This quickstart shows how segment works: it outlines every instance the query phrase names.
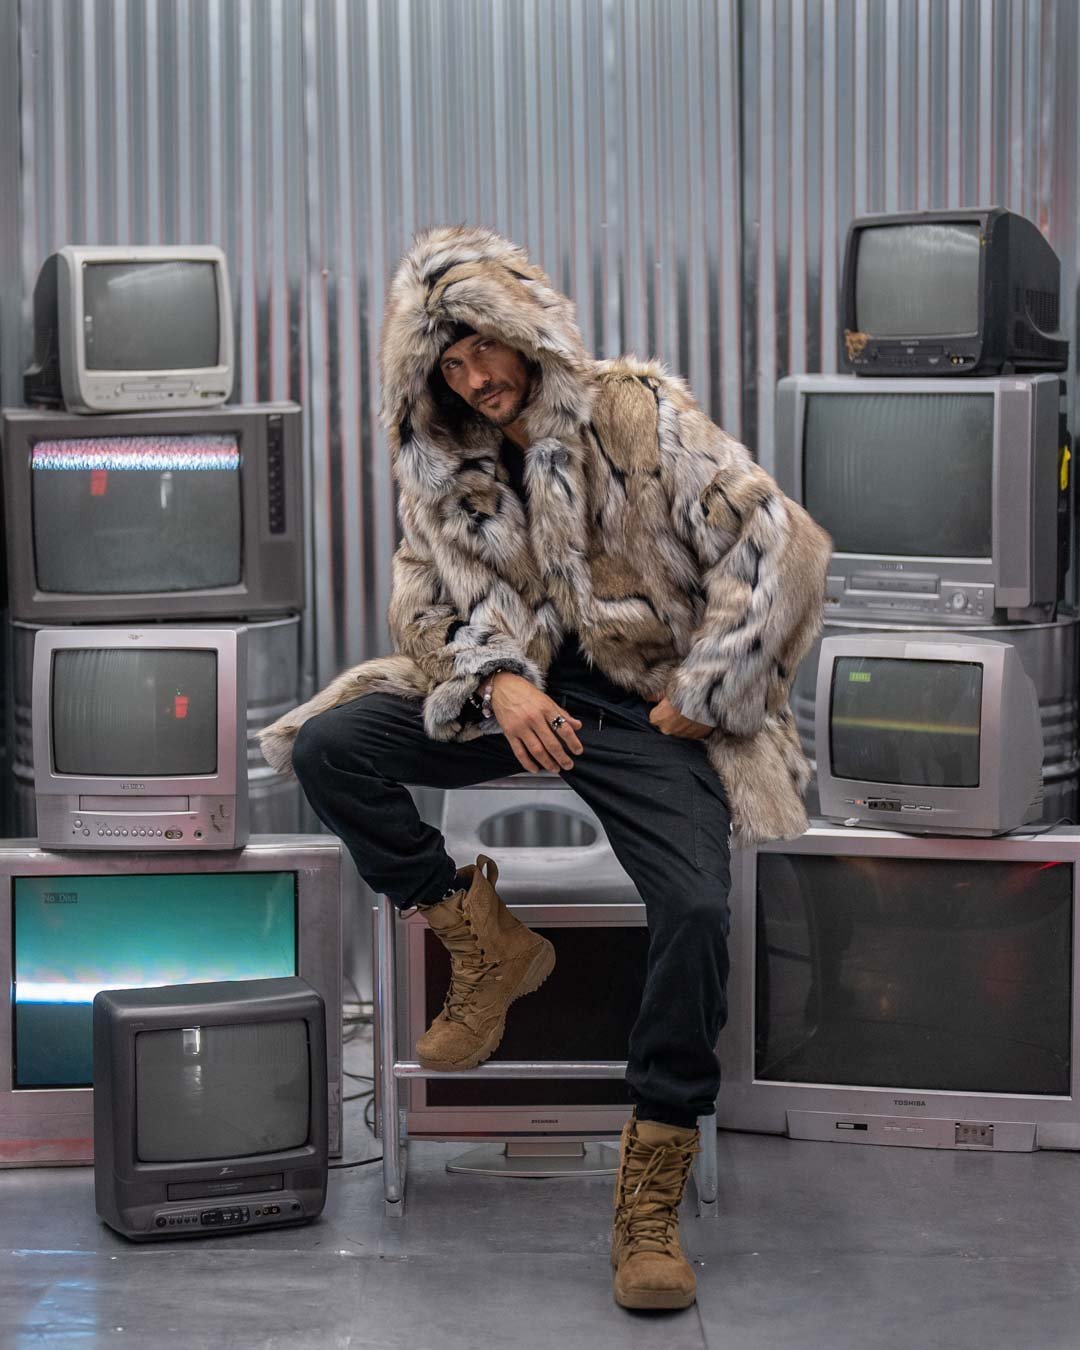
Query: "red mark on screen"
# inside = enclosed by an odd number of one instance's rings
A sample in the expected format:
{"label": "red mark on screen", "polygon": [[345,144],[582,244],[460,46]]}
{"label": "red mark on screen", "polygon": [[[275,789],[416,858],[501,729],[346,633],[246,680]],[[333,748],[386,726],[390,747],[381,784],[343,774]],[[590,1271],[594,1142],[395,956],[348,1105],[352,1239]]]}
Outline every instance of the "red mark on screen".
{"label": "red mark on screen", "polygon": [[187,717],[189,702],[189,697],[178,692],[174,697],[174,715],[176,719],[181,720]]}
{"label": "red mark on screen", "polygon": [[91,495],[97,497],[101,497],[105,495],[107,490],[108,470],[99,469],[90,471],[90,479]]}

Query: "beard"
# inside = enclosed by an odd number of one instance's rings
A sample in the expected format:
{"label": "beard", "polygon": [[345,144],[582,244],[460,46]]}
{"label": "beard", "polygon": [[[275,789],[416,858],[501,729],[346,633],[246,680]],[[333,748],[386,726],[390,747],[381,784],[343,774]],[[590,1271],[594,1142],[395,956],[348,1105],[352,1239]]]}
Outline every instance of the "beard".
{"label": "beard", "polygon": [[519,396],[506,410],[491,419],[496,426],[500,428],[510,425],[518,420],[530,400],[527,390]]}
{"label": "beard", "polygon": [[482,408],[477,409],[487,420],[500,429],[510,425],[517,421],[529,403],[533,392],[533,384],[530,380],[525,390],[503,410],[497,413],[489,412]]}

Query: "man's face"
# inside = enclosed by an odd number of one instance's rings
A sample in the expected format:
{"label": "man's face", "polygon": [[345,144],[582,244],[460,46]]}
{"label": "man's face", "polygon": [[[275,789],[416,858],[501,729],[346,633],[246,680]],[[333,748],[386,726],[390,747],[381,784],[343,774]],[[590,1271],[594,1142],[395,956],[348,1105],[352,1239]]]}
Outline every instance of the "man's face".
{"label": "man's face", "polygon": [[452,345],[442,355],[440,369],[449,388],[473,408],[498,427],[505,427],[517,421],[527,404],[530,394],[530,379],[526,362],[521,353],[494,338],[473,334]]}

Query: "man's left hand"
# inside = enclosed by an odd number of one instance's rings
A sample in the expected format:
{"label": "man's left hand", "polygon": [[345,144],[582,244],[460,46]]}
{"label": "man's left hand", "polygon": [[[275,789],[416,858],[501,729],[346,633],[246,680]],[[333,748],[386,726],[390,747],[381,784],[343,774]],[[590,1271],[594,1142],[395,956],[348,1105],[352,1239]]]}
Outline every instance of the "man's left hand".
{"label": "man's left hand", "polygon": [[716,728],[689,719],[679,712],[664,695],[659,698],[649,715],[649,722],[664,734],[685,738],[702,739],[709,735]]}

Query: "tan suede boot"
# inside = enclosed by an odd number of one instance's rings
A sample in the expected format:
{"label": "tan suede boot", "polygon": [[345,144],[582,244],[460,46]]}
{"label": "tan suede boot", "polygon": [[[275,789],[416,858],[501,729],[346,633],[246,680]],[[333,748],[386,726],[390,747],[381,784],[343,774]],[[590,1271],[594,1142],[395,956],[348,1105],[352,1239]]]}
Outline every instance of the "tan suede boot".
{"label": "tan suede boot", "polygon": [[611,1258],[614,1269],[614,1297],[620,1306],[631,1309],[670,1309],[690,1307],[696,1296],[696,1278],[682,1251],[678,1225],[678,1210],[694,1156],[700,1151],[698,1128],[682,1128],[653,1121],[638,1121],[635,1116],[623,1128],[615,1196],[615,1211]]}
{"label": "tan suede boot", "polygon": [[481,854],[475,864],[458,869],[470,884],[438,904],[424,909],[424,917],[451,955],[451,985],[442,1010],[415,1046],[420,1065],[434,1070],[458,1070],[476,1067],[496,1050],[504,1033],[507,1009],[514,1000],[537,989],[554,969],[556,952],[550,942],[521,923],[509,911],[494,889],[499,869],[493,860]]}

